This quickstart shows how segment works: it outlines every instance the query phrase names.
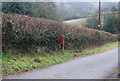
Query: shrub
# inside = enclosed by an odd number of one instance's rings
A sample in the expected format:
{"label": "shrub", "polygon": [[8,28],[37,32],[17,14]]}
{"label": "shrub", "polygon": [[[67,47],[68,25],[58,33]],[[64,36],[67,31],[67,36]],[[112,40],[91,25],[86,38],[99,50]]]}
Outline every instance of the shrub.
{"label": "shrub", "polygon": [[120,32],[118,35],[118,40],[120,43]]}

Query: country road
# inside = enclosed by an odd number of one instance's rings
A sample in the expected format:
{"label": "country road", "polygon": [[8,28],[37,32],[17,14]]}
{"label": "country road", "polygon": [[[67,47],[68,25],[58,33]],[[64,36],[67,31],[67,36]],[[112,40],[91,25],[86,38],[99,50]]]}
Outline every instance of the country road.
{"label": "country road", "polygon": [[113,48],[113,49],[106,51],[105,52],[96,54],[83,57],[80,57],[69,61],[64,63],[56,64],[58,65],[49,66],[48,68],[40,69],[34,71],[28,72],[26,72],[22,74],[10,76],[5,77],[5,78],[10,79],[104,79],[107,74],[113,70],[113,68],[117,67],[118,65],[118,48]]}

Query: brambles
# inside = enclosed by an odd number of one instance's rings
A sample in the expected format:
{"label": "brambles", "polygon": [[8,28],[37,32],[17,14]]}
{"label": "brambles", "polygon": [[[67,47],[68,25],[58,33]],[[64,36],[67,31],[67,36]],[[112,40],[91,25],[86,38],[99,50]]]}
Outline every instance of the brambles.
{"label": "brambles", "polygon": [[[8,41],[6,42],[7,41],[3,41],[3,46],[5,47],[5,51],[7,49],[6,45],[10,47],[8,48],[12,48],[15,50],[20,50],[23,52],[40,52],[53,50],[58,50],[60,49],[59,42],[59,36],[61,35],[65,35],[65,49],[82,49],[87,48],[91,46],[97,46],[102,45],[109,42],[113,42],[117,41],[117,36],[103,31],[97,31],[93,29],[89,29],[84,27],[80,27],[74,26],[76,27],[69,25],[65,24],[51,20],[40,18],[31,17],[23,15],[13,14],[2,14],[2,18],[3,32],[3,39],[7,39]],[[6,38],[9,38],[4,36],[9,34],[8,33],[6,33],[4,29],[9,26],[10,22],[12,27],[12,32],[13,34],[9,36],[11,38],[12,42],[9,41],[9,39]],[[8,23],[6,27],[6,22],[9,22],[9,25]]]}

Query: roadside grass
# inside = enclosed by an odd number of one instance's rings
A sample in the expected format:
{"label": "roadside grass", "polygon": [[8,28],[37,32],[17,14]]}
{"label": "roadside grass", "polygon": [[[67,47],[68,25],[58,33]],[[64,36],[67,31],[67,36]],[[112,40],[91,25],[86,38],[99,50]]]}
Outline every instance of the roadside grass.
{"label": "roadside grass", "polygon": [[27,53],[26,55],[24,54],[25,55],[21,54],[17,55],[10,53],[12,54],[2,54],[2,66],[3,76],[16,73],[17,72],[26,72],[26,71],[41,67],[51,65],[56,63],[60,63],[70,59],[70,56],[69,58],[70,51],[65,50],[65,51],[62,50],[58,52],[53,52],[52,54],[48,54],[44,56],[39,54],[28,55]]}
{"label": "roadside grass", "polygon": [[78,55],[78,56],[83,55],[95,53],[101,52],[107,50],[111,48],[119,46],[118,45],[118,43],[116,42],[112,43],[111,43],[103,45],[103,46],[92,49],[86,49],[79,53],[75,53],[75,51],[73,50],[61,50],[53,52],[49,54],[47,53],[31,54],[16,54],[18,55],[11,53],[8,54],[2,53],[2,63],[3,69],[2,67],[3,74],[2,72],[3,76],[5,76],[11,74],[13,74],[19,72],[25,72],[29,70],[31,70],[42,67],[47,66],[54,64],[61,63],[74,58],[74,57]]}
{"label": "roadside grass", "polygon": [[86,49],[82,51],[82,54],[92,54],[102,52],[111,48],[117,47],[119,43],[115,43],[117,42],[113,43],[106,44],[100,47],[97,47],[93,49]]}

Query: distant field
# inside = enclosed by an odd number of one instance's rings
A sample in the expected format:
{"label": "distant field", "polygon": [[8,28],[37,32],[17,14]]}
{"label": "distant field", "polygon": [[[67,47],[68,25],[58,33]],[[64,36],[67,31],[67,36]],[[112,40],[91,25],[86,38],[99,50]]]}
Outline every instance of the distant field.
{"label": "distant field", "polygon": [[84,26],[84,25],[86,22],[86,18],[82,18],[80,19],[76,19],[64,21],[62,22],[65,23],[75,25],[80,26]]}

